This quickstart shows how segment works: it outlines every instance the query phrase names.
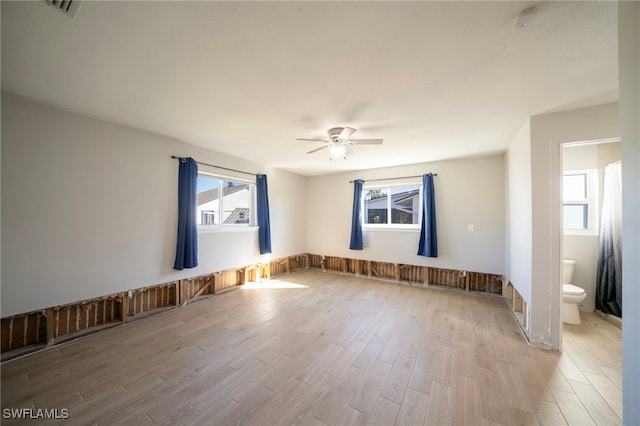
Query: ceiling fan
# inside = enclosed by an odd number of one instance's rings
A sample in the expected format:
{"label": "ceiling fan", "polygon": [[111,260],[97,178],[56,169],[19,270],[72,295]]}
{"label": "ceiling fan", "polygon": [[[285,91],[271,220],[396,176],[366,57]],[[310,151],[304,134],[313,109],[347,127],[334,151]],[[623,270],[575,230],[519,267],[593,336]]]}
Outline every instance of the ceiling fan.
{"label": "ceiling fan", "polygon": [[298,138],[297,140],[303,141],[322,142],[326,144],[306,153],[311,154],[326,148],[329,148],[332,156],[338,158],[342,157],[346,158],[346,155],[354,153],[350,146],[351,145],[374,145],[383,143],[383,139],[351,139],[351,137],[356,131],[356,129],[348,127],[335,127],[327,130],[328,139],[314,139]]}

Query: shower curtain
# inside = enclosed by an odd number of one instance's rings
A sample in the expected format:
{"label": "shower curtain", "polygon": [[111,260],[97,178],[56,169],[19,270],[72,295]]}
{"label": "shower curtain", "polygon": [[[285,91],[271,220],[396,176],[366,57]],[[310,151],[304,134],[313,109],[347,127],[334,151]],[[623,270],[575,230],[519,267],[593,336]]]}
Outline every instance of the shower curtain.
{"label": "shower curtain", "polygon": [[599,252],[597,268],[596,301],[596,308],[602,312],[622,317],[622,196],[621,173],[621,162],[615,162],[606,166],[604,174],[604,188],[599,245]]}

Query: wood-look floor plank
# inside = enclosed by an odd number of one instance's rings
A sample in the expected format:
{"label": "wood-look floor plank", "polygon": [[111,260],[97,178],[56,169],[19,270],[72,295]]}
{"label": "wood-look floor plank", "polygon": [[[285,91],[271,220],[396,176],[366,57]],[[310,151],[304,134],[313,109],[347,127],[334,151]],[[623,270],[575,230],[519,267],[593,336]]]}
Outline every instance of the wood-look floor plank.
{"label": "wood-look floor plank", "polygon": [[327,425],[332,425],[337,424],[339,420],[365,379],[367,372],[359,369],[355,367],[351,367],[340,382],[330,391],[324,399],[315,404],[309,414]]}
{"label": "wood-look floor plank", "polygon": [[225,395],[222,395],[210,400],[208,405],[204,408],[199,410],[200,416],[192,421],[192,425],[205,426],[209,426],[218,422],[239,406],[239,405]]}
{"label": "wood-look floor plank", "polygon": [[502,421],[505,410],[511,406],[511,396],[507,385],[498,371],[491,370],[479,367],[478,370],[478,387],[483,390],[479,394],[481,411],[484,418],[491,420],[498,423]]}
{"label": "wood-look floor plank", "polygon": [[530,400],[534,402],[538,400],[543,400],[556,404],[549,386],[549,377],[550,375],[544,364],[540,364],[536,359],[528,356],[523,356],[518,359],[516,364],[517,366],[518,374],[525,386],[529,395]]}
{"label": "wood-look floor plank", "polygon": [[437,357],[437,353],[429,350],[420,350],[417,357],[409,384],[409,387],[422,393],[429,394],[431,389],[431,382],[434,375],[435,368]]}
{"label": "wood-look floor plank", "polygon": [[424,424],[429,401],[429,396],[421,392],[408,388],[404,397],[400,410],[396,424],[401,425],[420,425]]}
{"label": "wood-look floor plank", "polygon": [[310,385],[313,385],[332,363],[345,349],[343,347],[336,345],[330,345],[325,352],[313,354],[310,358],[310,363],[302,369],[296,377],[301,381]]}
{"label": "wood-look floor plank", "polygon": [[282,388],[280,392],[276,393],[270,403],[254,413],[250,419],[245,419],[243,423],[251,425],[273,425],[277,424],[286,416],[296,408],[296,403],[301,395],[305,395],[309,391],[311,387],[295,378],[290,378]]}
{"label": "wood-look floor plank", "polygon": [[457,374],[461,374],[471,378],[477,378],[478,370],[478,366],[476,362],[475,349],[475,344],[471,341],[464,341],[460,340],[456,342],[456,370]]}
{"label": "wood-look floor plank", "polygon": [[481,421],[480,425],[485,426],[503,426],[502,424],[492,420],[485,417],[484,416],[481,420]]}
{"label": "wood-look floor plank", "polygon": [[622,418],[622,392],[608,377],[590,373],[585,371],[585,374],[593,386],[618,416],[620,418]]}
{"label": "wood-look floor plank", "polygon": [[537,419],[538,423],[541,425],[558,425],[558,426],[567,424],[563,415],[560,409],[557,404],[542,400],[538,400],[534,405],[534,409]]}
{"label": "wood-look floor plank", "polygon": [[454,423],[460,425],[469,425],[480,424],[482,420],[482,412],[480,404],[480,399],[479,395],[480,391],[477,380],[464,375],[458,374],[456,378],[455,392],[456,394],[454,414]]}
{"label": "wood-look floor plank", "polygon": [[433,380],[430,395],[425,424],[438,426],[441,425],[450,425],[454,423],[454,418],[456,399],[454,388]]}
{"label": "wood-look floor plank", "polygon": [[396,424],[396,419],[400,410],[400,405],[381,397],[379,397],[368,420],[367,425],[376,426],[386,426]]}
{"label": "wood-look floor plank", "polygon": [[381,396],[391,401],[401,404],[403,400],[412,372],[415,361],[416,359],[401,355],[397,359],[380,393]]}
{"label": "wood-look floor plank", "polygon": [[258,387],[250,394],[249,398],[242,403],[238,404],[216,423],[224,425],[240,424],[256,415],[275,398],[275,393],[263,387]]}
{"label": "wood-look floor plank", "polygon": [[[199,418],[200,413],[194,410],[187,411],[185,410],[180,410],[180,411],[173,413],[171,418],[167,422],[167,424],[191,424]],[[146,413],[137,411],[128,416],[123,416],[122,420],[122,424],[134,426],[149,426],[154,424],[151,418]],[[111,423],[108,419],[100,423],[96,423],[99,425],[110,425]]]}
{"label": "wood-look floor plank", "polygon": [[478,328],[475,334],[476,339],[475,340],[476,344],[475,355],[477,365],[483,368],[490,369],[496,369],[498,360],[493,349],[493,344],[491,335],[488,329],[484,329]]}
{"label": "wood-look floor plank", "polygon": [[549,387],[552,389],[556,389],[568,392],[573,392],[573,390],[567,379],[558,367],[554,368],[549,377],[548,380]]}
{"label": "wood-look floor plank", "polygon": [[281,370],[287,367],[293,360],[285,355],[281,355],[279,359],[270,364],[259,364],[262,368],[259,369],[252,375],[227,392],[227,395],[239,404],[243,404],[255,392],[262,387],[271,390],[265,386],[267,381]]}
{"label": "wood-look floor plank", "polygon": [[426,327],[424,327],[424,322],[417,322],[413,324],[414,329],[410,331],[401,349],[400,354],[401,355],[413,358],[416,358],[422,345]]}
{"label": "wood-look floor plank", "polygon": [[503,380],[507,385],[509,392],[512,407],[528,413],[534,413],[532,402],[528,388],[521,375],[518,366],[502,362],[498,362],[498,369]]}
{"label": "wood-look floor plank", "polygon": [[322,377],[304,392],[295,396],[295,402],[290,410],[288,410],[280,419],[270,424],[299,424],[303,425],[308,423],[313,416],[312,413],[313,407],[330,396],[332,390],[340,383],[339,379],[332,375],[324,373]]}
{"label": "wood-look floor plank", "polygon": [[367,415],[371,414],[372,410],[392,368],[392,366],[386,363],[380,361],[376,361],[368,373],[364,382],[358,390],[350,404],[350,406],[358,410]]}
{"label": "wood-look floor plank", "polygon": [[594,421],[577,396],[573,393],[555,389],[551,389],[558,406],[562,413],[567,424],[571,426],[586,426],[595,425]]}
{"label": "wood-look floor plank", "polygon": [[368,371],[372,366],[375,362],[378,356],[384,347],[386,343],[386,339],[382,337],[378,336],[374,336],[365,347],[354,361],[353,364],[356,367]]}
{"label": "wood-look floor plank", "polygon": [[273,373],[264,379],[263,386],[272,391],[278,393],[290,378],[295,377],[301,377],[309,366],[309,359],[301,356],[296,358],[292,358],[291,361],[285,362],[282,368],[273,369]]}
{"label": "wood-look floor plank", "polygon": [[[187,424],[199,417],[200,413],[188,404],[172,405],[164,400],[153,403],[145,412],[146,416],[152,420],[154,424],[162,423],[169,424]],[[134,419],[139,417],[134,417],[130,419],[127,419],[133,422],[128,424],[135,424]]]}
{"label": "wood-look floor plank", "polygon": [[335,425],[342,426],[363,426],[367,424],[368,420],[368,416],[361,412],[349,406],[344,411],[341,417]]}
{"label": "wood-look floor plank", "polygon": [[505,362],[515,364],[518,355],[514,354],[512,342],[507,336],[504,336],[501,332],[495,331],[497,332],[490,332],[493,347],[493,351],[495,355],[496,360]]}
{"label": "wood-look floor plank", "polygon": [[452,386],[455,386],[457,371],[457,363],[456,350],[446,346],[444,346],[438,349],[434,371],[433,380]]}
{"label": "wood-look floor plank", "polygon": [[622,420],[602,397],[592,385],[569,379],[569,382],[580,400],[589,413],[596,424],[601,425],[617,425],[622,424]]}
{"label": "wood-look floor plank", "polygon": [[570,339],[563,342],[563,352],[569,355],[579,369],[584,373],[589,373],[594,374],[603,375],[602,371],[596,364],[588,354],[576,343]]}
{"label": "wood-look floor plank", "polygon": [[404,334],[394,333],[387,340],[385,345],[382,350],[379,354],[377,359],[383,362],[390,364],[394,364],[396,359],[400,353],[407,335]]}
{"label": "wood-look floor plank", "polygon": [[511,425],[534,426],[539,426],[536,415],[527,411],[521,410],[515,407],[508,407],[504,410],[502,419],[500,423],[506,426]]}
{"label": "wood-look floor plank", "polygon": [[622,390],[622,372],[618,369],[613,368],[604,366],[600,366],[600,368],[611,381],[612,382],[618,387],[618,389]]}
{"label": "wood-look floor plank", "polygon": [[569,354],[563,353],[559,360],[558,367],[566,379],[580,382],[588,384],[590,383],[589,381],[579,367],[574,361]]}
{"label": "wood-look floor plank", "polygon": [[366,344],[357,340],[353,340],[342,352],[329,362],[324,371],[339,378],[343,378],[366,345]]}

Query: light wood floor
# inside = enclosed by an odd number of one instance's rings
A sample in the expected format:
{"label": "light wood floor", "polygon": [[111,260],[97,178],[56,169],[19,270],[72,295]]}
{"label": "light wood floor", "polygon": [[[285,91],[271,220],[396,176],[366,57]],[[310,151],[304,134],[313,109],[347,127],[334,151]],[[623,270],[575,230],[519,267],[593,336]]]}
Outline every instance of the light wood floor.
{"label": "light wood floor", "polygon": [[541,424],[610,425],[621,424],[621,357],[620,330],[595,315],[583,314],[584,326],[565,328],[563,354],[531,348],[524,342],[503,300],[431,289],[424,289],[309,270],[259,284],[277,288],[241,289],[73,341],[2,365],[2,408],[68,408],[70,424],[181,424],[348,425],[367,424],[494,425]]}

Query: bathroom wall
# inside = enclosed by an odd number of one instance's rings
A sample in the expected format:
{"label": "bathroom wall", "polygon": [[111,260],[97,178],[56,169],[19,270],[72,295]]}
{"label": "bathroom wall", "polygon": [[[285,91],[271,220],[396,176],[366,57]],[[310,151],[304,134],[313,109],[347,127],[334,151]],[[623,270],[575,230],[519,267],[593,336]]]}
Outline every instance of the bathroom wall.
{"label": "bathroom wall", "polygon": [[[584,302],[579,305],[580,310],[591,311],[595,308],[595,292],[596,288],[599,235],[581,235],[564,232],[563,239],[563,258],[572,259],[576,261],[572,283],[585,289],[587,296]],[[593,144],[566,146],[563,150],[563,171],[584,170],[597,170],[598,202],[598,218],[601,210],[604,169],[608,163],[620,160],[620,142]]]}

